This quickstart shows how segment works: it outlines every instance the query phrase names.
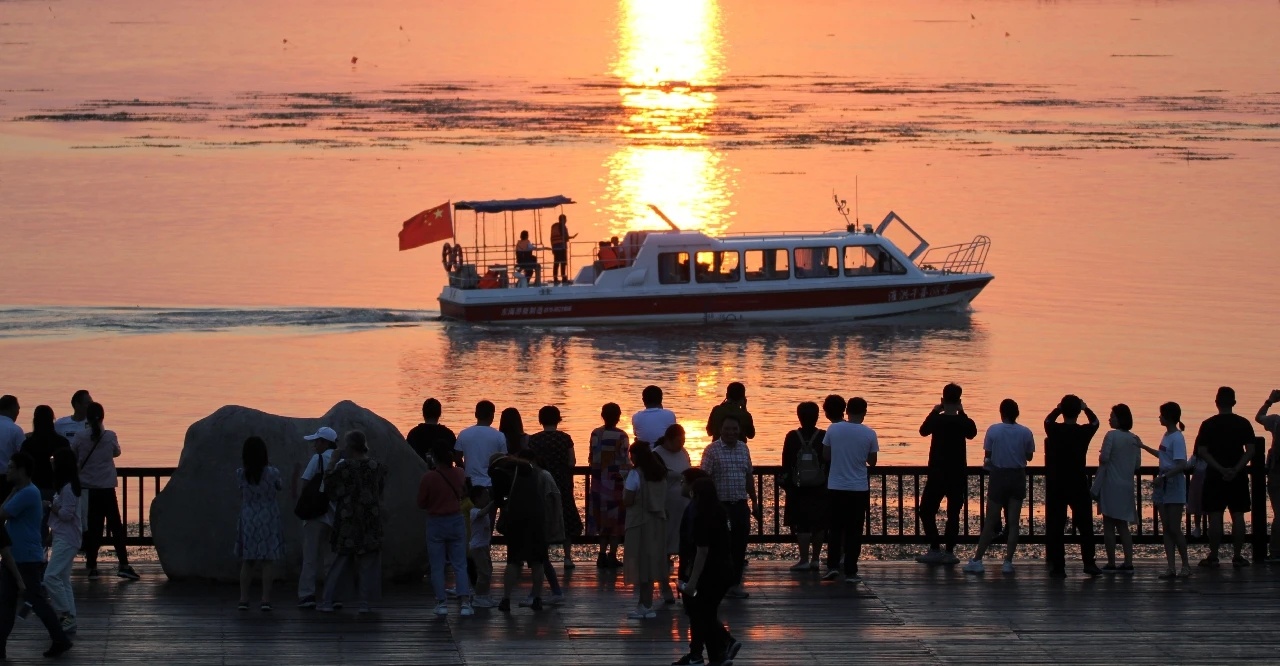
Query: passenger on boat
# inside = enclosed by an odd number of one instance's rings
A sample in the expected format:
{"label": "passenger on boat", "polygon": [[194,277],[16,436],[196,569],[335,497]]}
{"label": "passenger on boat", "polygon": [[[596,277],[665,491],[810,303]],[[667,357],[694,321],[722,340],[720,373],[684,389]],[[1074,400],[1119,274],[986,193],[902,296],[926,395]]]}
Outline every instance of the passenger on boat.
{"label": "passenger on boat", "polygon": [[623,265],[618,253],[618,249],[608,241],[600,241],[597,253],[598,259],[596,263],[597,274],[599,271],[621,268]]}
{"label": "passenger on boat", "polygon": [[521,231],[520,238],[515,247],[516,268],[524,273],[527,279],[533,280],[534,286],[541,283],[541,267],[534,255],[537,246],[529,240],[529,231]]}
{"label": "passenger on boat", "polygon": [[576,238],[577,234],[569,235],[567,228],[567,218],[565,214],[560,214],[556,223],[552,224],[550,231],[551,239],[551,247],[553,255],[553,283],[558,284],[562,279],[565,283],[569,282],[567,271],[568,241]]}

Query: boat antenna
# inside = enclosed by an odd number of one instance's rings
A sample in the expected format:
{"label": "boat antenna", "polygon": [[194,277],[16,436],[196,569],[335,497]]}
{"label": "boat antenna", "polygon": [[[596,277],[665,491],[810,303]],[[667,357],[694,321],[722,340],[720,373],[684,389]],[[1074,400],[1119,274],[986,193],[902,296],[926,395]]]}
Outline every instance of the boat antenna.
{"label": "boat antenna", "polygon": [[858,177],[855,173],[855,225],[859,225],[860,221],[859,214],[859,196]]}
{"label": "boat antenna", "polygon": [[852,223],[848,223],[848,215],[847,200],[841,199],[837,193],[836,194],[833,189],[833,199],[837,207],[837,211],[846,219],[846,228],[852,231],[857,227]]}
{"label": "boat antenna", "polygon": [[652,210],[673,230],[678,232],[680,230],[676,224],[669,218],[655,205],[650,203],[646,205]]}

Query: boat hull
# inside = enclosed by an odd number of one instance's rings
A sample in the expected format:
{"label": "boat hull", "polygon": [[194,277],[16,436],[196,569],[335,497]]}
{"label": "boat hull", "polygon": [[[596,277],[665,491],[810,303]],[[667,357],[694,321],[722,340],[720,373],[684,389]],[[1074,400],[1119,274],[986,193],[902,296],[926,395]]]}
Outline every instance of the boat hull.
{"label": "boat hull", "polygon": [[439,299],[443,318],[470,323],[527,326],[603,325],[612,326],[667,324],[754,323],[840,321],[886,317],[920,311],[968,305],[993,278],[989,275],[969,275],[948,279],[931,279],[909,284],[748,291],[744,289],[724,289],[713,292],[660,294],[602,294],[588,285],[547,288],[488,290],[459,290],[447,286]]}

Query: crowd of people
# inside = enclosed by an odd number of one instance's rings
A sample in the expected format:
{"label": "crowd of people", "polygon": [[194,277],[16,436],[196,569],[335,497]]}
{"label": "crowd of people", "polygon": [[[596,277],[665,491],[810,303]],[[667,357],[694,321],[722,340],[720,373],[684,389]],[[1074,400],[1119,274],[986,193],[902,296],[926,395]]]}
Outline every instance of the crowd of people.
{"label": "crowd of people", "polygon": [[[425,518],[429,573],[438,616],[449,615],[453,595],[463,617],[485,607],[511,613],[512,599],[535,612],[566,600],[553,561],[561,548],[565,570],[575,567],[570,545],[585,533],[597,539],[596,567],[621,570],[637,601],[630,620],[656,618],[656,606],[682,603],[689,620],[690,650],[675,664],[730,663],[742,645],[717,617],[722,599],[750,597],[743,577],[751,518],[762,521],[749,442],[757,435],[743,384],[734,382],[706,419],[707,446],[696,468],[685,448],[685,432],[656,386],[645,387],[629,433],[621,427],[623,408],[612,402],[601,407],[601,425],[589,434],[589,489],[583,514],[574,501],[575,445],[554,405],[538,410],[539,433],[527,434],[519,411],[482,400],[474,408],[475,424],[456,432],[440,423],[443,405],[433,398],[423,402],[423,420],[405,439],[428,466],[415,494]],[[1254,455],[1254,429],[1248,420],[1234,413],[1235,393],[1225,386],[1216,395],[1217,414],[1202,423],[1189,456],[1178,403],[1161,404],[1158,419],[1166,431],[1155,449],[1133,434],[1134,415],[1124,403],[1112,406],[1091,481],[1088,450],[1102,424],[1098,416],[1079,396],[1067,395],[1043,418],[1047,563],[1050,577],[1066,577],[1065,536],[1068,514],[1080,539],[1084,575],[1132,574],[1135,475],[1145,451],[1159,461],[1152,499],[1160,517],[1168,567],[1161,579],[1192,575],[1182,523],[1185,509],[1207,524],[1209,550],[1198,566],[1219,567],[1224,511],[1233,518],[1232,566],[1244,567],[1244,515],[1252,507],[1246,466]],[[67,651],[77,621],[69,577],[76,551],[83,551],[88,575],[95,578],[104,526],[114,541],[118,577],[138,579],[128,562],[115,487],[119,439],[104,427],[105,410],[84,390],[72,397],[73,414],[55,421],[51,407],[36,407],[30,434],[16,424],[20,407],[14,396],[0,396],[0,455],[7,464],[0,544],[0,607],[17,608],[19,598],[42,620],[53,641],[48,657]],[[297,607],[332,613],[353,593],[360,613],[370,612],[379,599],[387,466],[371,454],[365,433],[322,427],[307,437],[314,453],[294,484],[269,462],[266,441],[252,436],[242,443],[242,467],[235,472],[242,500],[234,551],[242,561],[239,609],[249,611],[253,578],[260,569],[263,581],[260,610],[270,612],[274,567],[285,555],[279,493],[294,487],[295,514],[304,521]],[[821,405],[805,401],[796,407],[798,427],[784,436],[779,483],[785,491],[784,522],[795,536],[799,553],[793,572],[817,572],[827,545],[824,580],[855,585],[870,503],[869,471],[878,463],[879,444],[864,398],[828,395]],[[918,431],[930,440],[927,479],[917,511],[931,548],[916,559],[928,565],[956,565],[960,516],[969,498],[968,443],[979,435],[977,425],[964,411],[961,386],[949,383]],[[989,484],[982,535],[963,571],[983,574],[985,555],[1000,533],[1007,535],[1002,572],[1013,573],[1021,508],[1027,489],[1026,467],[1037,454],[1037,435],[1020,421],[1019,404],[1008,398],[999,405],[1000,421],[986,428],[981,450]],[[506,539],[506,564],[495,601],[491,541],[494,530]],[[1271,433],[1280,432],[1280,415],[1268,413],[1280,399],[1278,389],[1261,406],[1255,420]],[[1280,499],[1274,443],[1265,460],[1272,509]],[[1101,513],[1107,564],[1098,567],[1093,514]],[[1270,561],[1280,561],[1280,525],[1273,524]],[[15,615],[0,613],[0,638],[7,639]],[[533,586],[521,596],[521,574],[527,564]],[[937,514],[946,501],[945,531],[938,530]]]}

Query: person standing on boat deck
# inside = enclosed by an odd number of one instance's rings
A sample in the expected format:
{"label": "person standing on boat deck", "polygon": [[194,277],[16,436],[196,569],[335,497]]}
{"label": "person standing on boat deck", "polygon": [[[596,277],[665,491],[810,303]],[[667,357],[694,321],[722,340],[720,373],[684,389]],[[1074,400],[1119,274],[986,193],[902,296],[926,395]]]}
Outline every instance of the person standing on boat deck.
{"label": "person standing on boat deck", "polygon": [[[1068,507],[1071,511],[1072,522],[1081,539],[1081,552],[1084,573],[1091,576],[1101,575],[1101,570],[1097,567],[1089,477],[1085,470],[1087,449],[1100,426],[1099,418],[1078,396],[1068,393],[1043,421],[1045,434],[1044,451],[1046,475],[1045,482],[1045,520],[1046,558],[1051,577],[1066,578],[1064,533]],[[1087,419],[1085,424],[1077,423],[1082,412]],[[1124,462],[1130,459],[1118,453]],[[1127,429],[1132,427],[1132,415]]]}
{"label": "person standing on boat deck", "polygon": [[869,479],[869,468],[876,466],[878,455],[878,439],[875,431],[863,424],[868,406],[864,398],[854,397],[847,402],[848,420],[833,424],[827,431],[823,439],[823,457],[830,465],[827,488],[830,504],[829,515],[831,536],[828,569],[824,579],[832,581],[841,575],[840,565],[843,556],[843,574],[846,583],[854,584],[861,581],[858,571],[858,562],[870,504]]}
{"label": "person standing on boat deck", "polygon": [[[706,433],[714,439],[719,438],[721,423],[728,416],[734,417],[739,425],[738,435],[745,441],[753,439],[756,434],[751,414],[747,410],[747,400],[745,386],[739,382],[733,382],[728,385],[725,400],[710,411],[706,428]],[[724,497],[722,488],[720,497]]]}
{"label": "person standing on boat deck", "polygon": [[0,605],[5,611],[0,613],[0,660],[6,659],[5,649],[14,624],[19,597],[23,598],[45,627],[53,641],[51,647],[44,653],[44,657],[56,657],[70,649],[72,645],[61,625],[58,616],[47,601],[41,579],[45,566],[45,557],[40,530],[43,508],[39,492],[30,482],[32,462],[28,455],[18,452],[8,461],[7,476],[9,484],[13,489],[0,511],[0,520],[4,520],[8,538],[12,543],[8,550],[20,574],[20,580],[14,576],[9,567],[0,568]]}
{"label": "person standing on boat deck", "polygon": [[102,541],[104,524],[112,536],[118,562],[117,576],[137,581],[140,577],[129,564],[125,541],[125,531],[120,516],[118,498],[116,492],[118,481],[114,458],[121,456],[121,448],[115,432],[102,428],[106,412],[100,403],[93,402],[86,409],[86,419],[90,428],[82,431],[71,441],[72,450],[76,452],[82,485],[88,496],[88,526],[83,541],[88,576],[95,579],[98,575],[97,566],[98,552]]}
{"label": "person standing on boat deck", "polygon": [[568,241],[576,238],[578,234],[568,235],[566,214],[560,214],[557,221],[551,225],[550,231],[551,245],[553,256],[553,284],[558,284],[563,280],[567,285],[570,281],[567,274]]}
{"label": "person standing on boat deck", "polygon": [[651,444],[655,443],[666,433],[668,428],[676,423],[676,415],[670,410],[663,408],[663,391],[657,386],[651,385],[644,388],[642,392],[642,401],[645,408],[632,416],[632,433],[636,441],[643,441]]}
{"label": "person standing on boat deck", "polygon": [[[967,464],[967,441],[976,437],[977,431],[975,422],[965,414],[962,404],[962,387],[954,383],[944,386],[941,403],[933,408],[919,429],[919,435],[931,437],[928,462],[928,476],[918,510],[923,529],[932,542],[929,552],[916,558],[919,563],[953,565],[960,562],[954,553],[962,511],[967,504],[968,479]],[[937,513],[944,498],[947,502],[947,519],[945,527],[945,553],[937,529]]]}
{"label": "person standing on boat deck", "polygon": [[534,254],[537,249],[536,245],[529,240],[529,233],[527,230],[520,233],[520,239],[515,246],[516,268],[524,273],[527,279],[533,280],[532,284],[536,286],[541,283],[541,267]]}
{"label": "person standing on boat deck", "polygon": [[1218,389],[1215,401],[1219,413],[1202,422],[1195,440],[1195,455],[1204,459],[1208,466],[1202,501],[1204,510],[1209,516],[1209,555],[1198,564],[1202,567],[1215,568],[1219,565],[1219,548],[1223,533],[1223,512],[1229,510],[1232,519],[1234,556],[1232,562],[1236,568],[1250,566],[1242,553],[1245,541],[1245,513],[1251,510],[1250,482],[1244,470],[1254,455],[1255,433],[1248,419],[1231,412],[1236,402],[1234,389],[1225,386]]}
{"label": "person standing on boat deck", "polygon": [[757,499],[753,482],[753,468],[749,449],[745,441],[739,441],[740,424],[737,416],[727,415],[719,422],[719,438],[705,449],[700,465],[711,477],[715,483],[718,495],[728,513],[732,526],[732,556],[733,574],[728,595],[735,598],[745,598],[749,596],[745,589],[743,576],[751,516],[755,515],[758,521],[762,522],[762,507]]}
{"label": "person standing on boat deck", "polygon": [[982,558],[995,536],[999,512],[1002,507],[1007,510],[1007,548],[1001,572],[1008,574],[1014,573],[1013,561],[1018,539],[1020,509],[1026,494],[1026,464],[1032,460],[1035,449],[1035,440],[1031,429],[1017,423],[1019,405],[1012,399],[1005,399],[999,404],[1002,422],[989,427],[984,438],[985,465],[990,471],[986,515],[981,536],[974,556],[963,569],[967,573],[984,573]]}
{"label": "person standing on boat deck", "polygon": [[1272,442],[1265,459],[1265,465],[1267,473],[1267,492],[1273,515],[1269,545],[1269,553],[1265,561],[1271,563],[1280,562],[1280,467],[1277,463],[1277,449],[1280,442],[1280,415],[1269,415],[1268,412],[1272,406],[1280,401],[1280,389],[1272,391],[1256,415],[1255,421],[1264,427],[1266,431],[1272,433]]}
{"label": "person standing on boat deck", "polygon": [[[322,571],[328,571],[332,563],[333,550],[330,544],[334,518],[334,509],[331,501],[328,511],[319,517],[303,521],[302,530],[302,561],[298,584],[298,608],[315,608],[317,604],[316,594],[318,577]],[[299,478],[300,483],[295,484],[295,488],[303,488],[318,475],[322,478],[320,489],[324,493],[323,476],[336,452],[338,435],[331,427],[321,427],[313,435],[306,435],[303,439],[312,443],[313,453]]]}
{"label": "person standing on boat deck", "polygon": [[461,454],[463,464],[468,478],[473,486],[491,488],[493,484],[488,473],[490,462],[495,456],[507,454],[507,441],[503,433],[492,427],[496,409],[493,403],[487,400],[483,400],[477,403],[475,410],[476,425],[463,429],[458,435],[454,450]]}
{"label": "person standing on boat deck", "polygon": [[439,423],[442,411],[441,403],[436,398],[428,398],[423,402],[422,409],[423,422],[412,428],[406,437],[407,443],[431,468],[440,463],[449,468],[453,463],[451,452],[449,461],[433,459],[433,452],[443,451],[452,452],[457,441],[455,433],[449,428]]}
{"label": "person standing on boat deck", "polygon": [[[803,571],[818,570],[823,539],[828,524],[827,465],[823,458],[822,441],[827,431],[817,428],[820,407],[814,402],[802,402],[796,407],[799,428],[786,433],[782,449],[782,469],[781,484],[785,492],[785,505],[784,522],[797,539],[799,561],[790,567],[790,571]],[[810,544],[813,551],[810,558]]]}

